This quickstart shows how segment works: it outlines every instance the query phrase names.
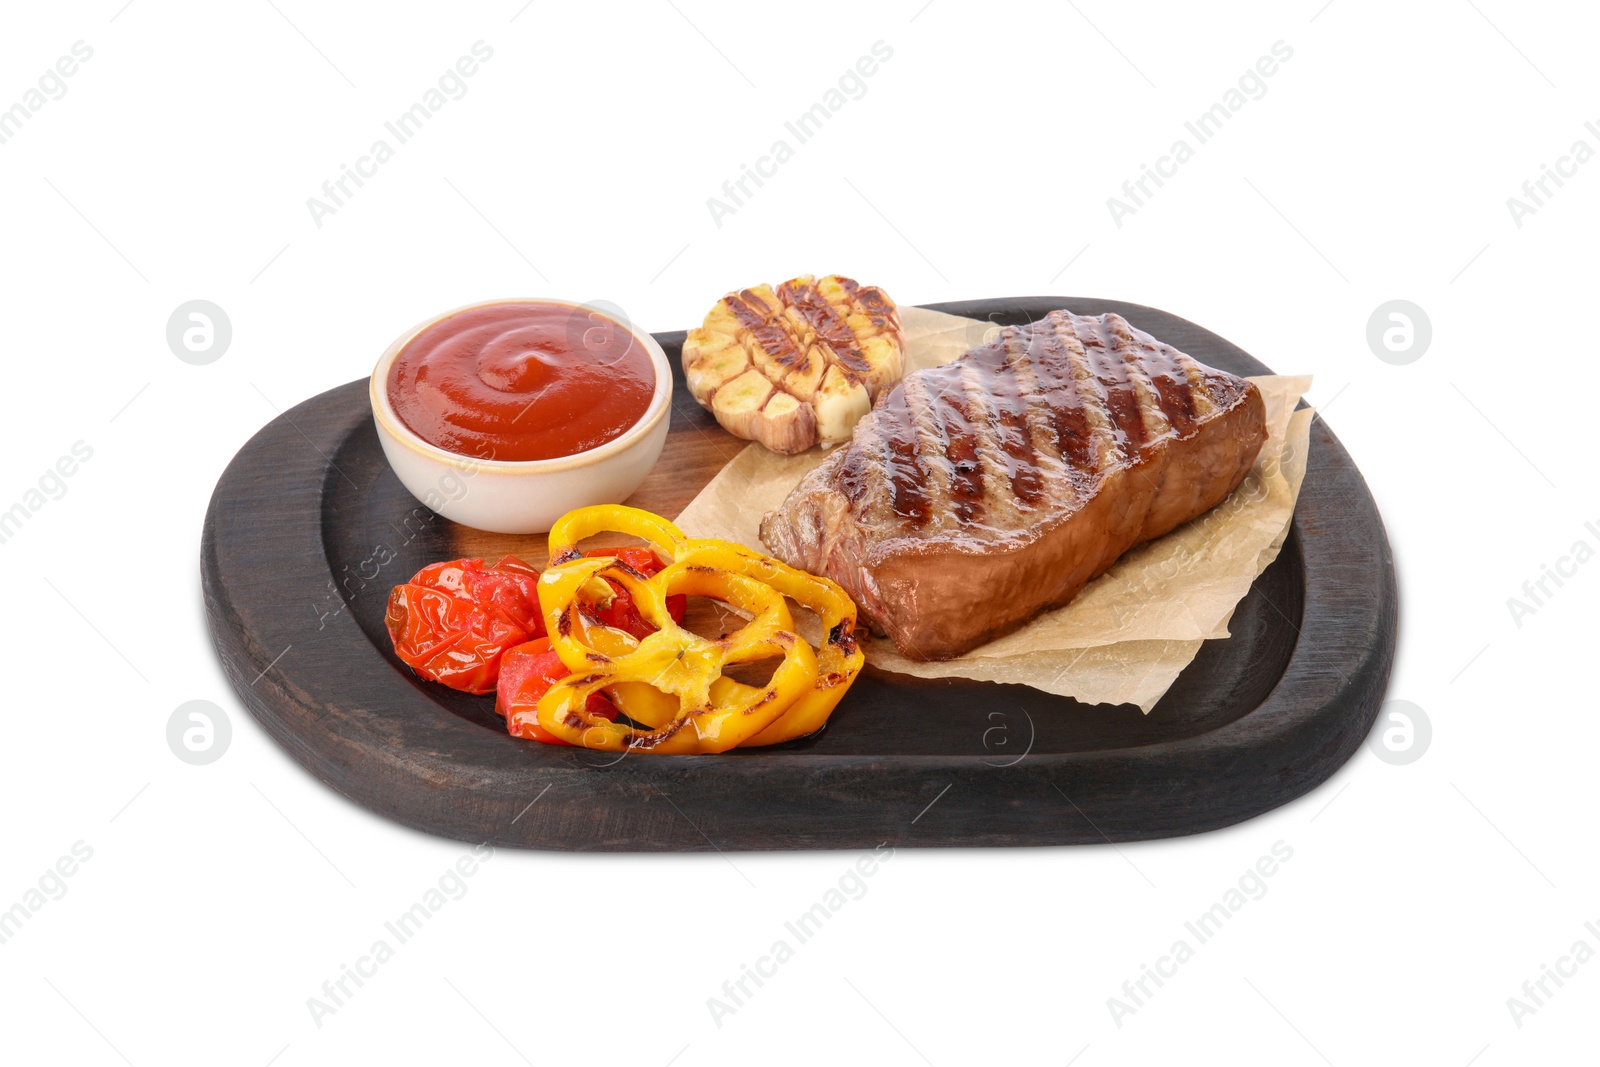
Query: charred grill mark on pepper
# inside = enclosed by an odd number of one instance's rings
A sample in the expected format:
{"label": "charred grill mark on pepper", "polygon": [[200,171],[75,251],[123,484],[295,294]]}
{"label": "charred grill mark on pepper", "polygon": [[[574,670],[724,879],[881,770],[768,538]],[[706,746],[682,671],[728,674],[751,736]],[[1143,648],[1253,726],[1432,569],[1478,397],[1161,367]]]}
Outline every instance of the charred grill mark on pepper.
{"label": "charred grill mark on pepper", "polygon": [[669,740],[691,722],[691,716],[680,716],[660,729],[647,733],[634,733],[628,736],[625,743],[628,748],[648,751]]}
{"label": "charred grill mark on pepper", "polygon": [[831,629],[828,636],[829,643],[835,645],[847,656],[854,654],[859,646],[854,634],[856,621],[854,617],[841,620]]}
{"label": "charred grill mark on pepper", "polygon": [[619,558],[599,572],[603,575],[612,571],[618,571],[638,581],[643,582],[648,580],[649,577]]}

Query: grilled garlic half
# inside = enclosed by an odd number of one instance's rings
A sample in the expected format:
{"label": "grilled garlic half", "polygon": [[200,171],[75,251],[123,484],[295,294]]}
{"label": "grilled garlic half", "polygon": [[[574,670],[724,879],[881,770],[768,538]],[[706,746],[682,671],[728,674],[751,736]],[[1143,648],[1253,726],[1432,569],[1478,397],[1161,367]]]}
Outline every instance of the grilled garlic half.
{"label": "grilled garlic half", "polygon": [[729,432],[783,454],[799,453],[819,442],[829,446],[849,439],[855,425],[881,393],[894,385],[906,372],[903,335],[897,307],[884,291],[838,275],[803,275],[780,284],[776,290],[765,284],[726,294],[707,315],[702,326],[690,331],[683,347],[683,366],[691,393]]}

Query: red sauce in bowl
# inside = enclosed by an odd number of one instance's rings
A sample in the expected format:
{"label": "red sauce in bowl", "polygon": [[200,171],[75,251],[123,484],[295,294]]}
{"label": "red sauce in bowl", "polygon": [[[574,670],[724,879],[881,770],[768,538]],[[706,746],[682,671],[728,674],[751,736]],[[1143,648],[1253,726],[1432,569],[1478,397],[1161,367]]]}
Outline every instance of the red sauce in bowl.
{"label": "red sauce in bowl", "polygon": [[480,306],[454,313],[428,326],[404,346],[389,369],[387,395],[398,418],[423,440],[458,455],[504,461],[544,460],[575,455],[619,438],[645,415],[654,392],[656,372],[649,353],[625,326],[591,309],[562,304],[504,303]]}

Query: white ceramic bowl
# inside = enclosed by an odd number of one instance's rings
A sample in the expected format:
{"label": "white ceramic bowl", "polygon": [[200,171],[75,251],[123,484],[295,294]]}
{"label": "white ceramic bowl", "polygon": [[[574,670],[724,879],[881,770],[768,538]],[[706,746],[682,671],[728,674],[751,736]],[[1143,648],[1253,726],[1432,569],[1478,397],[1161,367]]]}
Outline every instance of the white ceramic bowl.
{"label": "white ceramic bowl", "polygon": [[[588,505],[623,502],[638,487],[661,455],[668,429],[673,376],[664,352],[651,335],[604,311],[562,300],[531,298],[483,301],[434,316],[396,338],[379,360],[371,378],[369,394],[380,441],[387,460],[403,485],[427,507],[454,522],[493,533],[545,533],[565,512]],[[655,371],[655,388],[643,417],[620,437],[588,451],[556,459],[525,461],[484,460],[452,453],[422,439],[405,425],[391,406],[387,385],[390,369],[397,355],[418,333],[444,318],[472,308],[501,304],[555,305],[604,313],[630,332],[648,354]]]}

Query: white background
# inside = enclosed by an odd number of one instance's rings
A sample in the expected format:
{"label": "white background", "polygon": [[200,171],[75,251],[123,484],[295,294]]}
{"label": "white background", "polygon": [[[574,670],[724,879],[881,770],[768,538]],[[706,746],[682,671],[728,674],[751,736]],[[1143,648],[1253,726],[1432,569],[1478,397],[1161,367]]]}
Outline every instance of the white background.
{"label": "white background", "polygon": [[[10,106],[80,39],[94,55],[0,150],[6,402],[0,510],[15,504],[80,439],[94,456],[5,544],[7,729],[0,909],[17,902],[79,840],[94,854],[0,951],[1,1055],[13,1062],[286,1064],[352,1062],[1117,1064],[1227,1057],[1231,1062],[1488,1064],[1592,1060],[1600,961],[1586,964],[1518,1027],[1506,1002],[1600,923],[1600,869],[1593,848],[1597,562],[1586,563],[1518,626],[1506,603],[1581,540],[1600,548],[1593,467],[1595,242],[1600,162],[1588,164],[1517,227],[1505,202],[1600,121],[1593,11],[1502,0],[1167,5],[958,3],[755,5],[694,0],[601,4],[344,5],[102,0],[11,8],[0,41],[0,107]],[[1038,292],[1119,298],[1165,308],[1230,338],[1278,371],[1316,374],[1312,397],[1359,463],[1385,517],[1401,581],[1401,640],[1390,692],[1425,709],[1434,740],[1417,762],[1393,767],[1366,751],[1300,801],[1222,833],[1113,848],[901,852],[738,1013],[713,1023],[708,1003],[858,858],[848,853],[582,857],[499,851],[436,918],[319,1028],[306,1004],[468,849],[392,826],[321,787],[260,731],[226,684],[205,632],[196,568],[202,516],[215,481],[237,448],[279,409],[366,374],[385,343],[423,315],[480,298],[520,294],[612,299],[651,330],[687,328],[730,286],[838,270],[884,286],[903,304]],[[432,121],[319,229],[305,204],[480,39],[494,55]],[[1115,226],[1106,204],[1281,39],[1294,56],[1144,207]],[[880,39],[894,54],[811,142],[718,227],[706,205]],[[1225,928],[1119,1027],[1107,1005],[1279,840],[1294,854]],[[184,765],[166,747],[167,717],[189,699],[215,700],[232,718],[233,745],[211,766]],[[195,297],[221,304],[234,326],[231,348],[208,367],[180,363],[164,340],[168,314]],[[1427,310],[1433,344],[1409,366],[1380,362],[1365,341],[1368,315],[1395,297]]]}

